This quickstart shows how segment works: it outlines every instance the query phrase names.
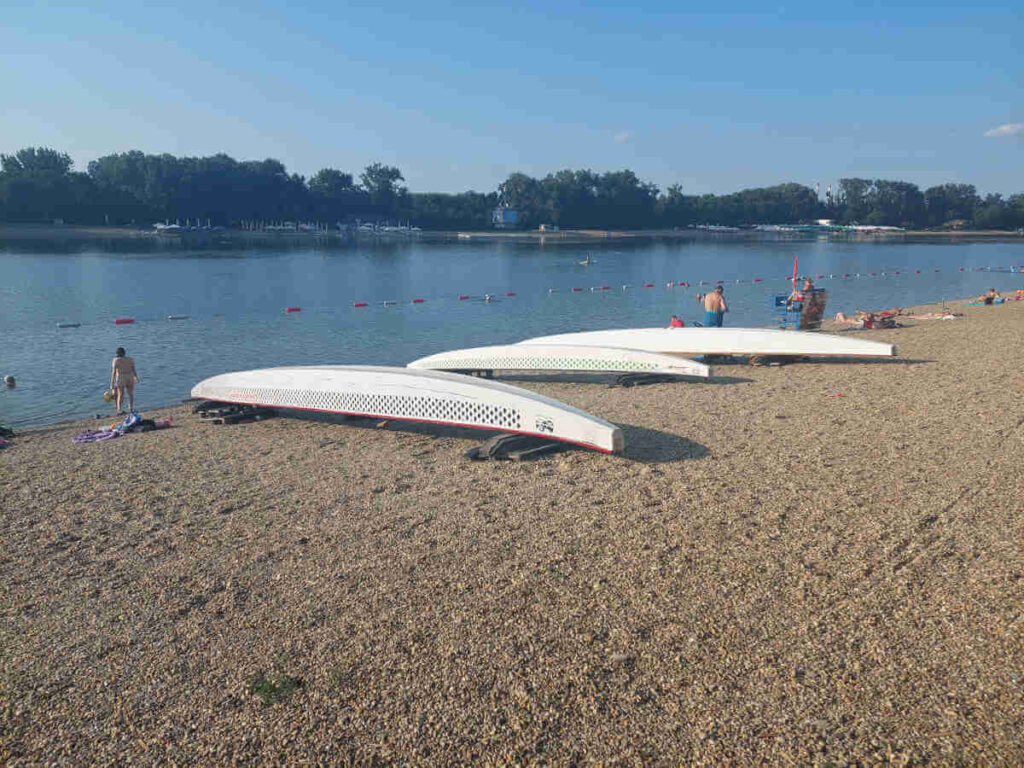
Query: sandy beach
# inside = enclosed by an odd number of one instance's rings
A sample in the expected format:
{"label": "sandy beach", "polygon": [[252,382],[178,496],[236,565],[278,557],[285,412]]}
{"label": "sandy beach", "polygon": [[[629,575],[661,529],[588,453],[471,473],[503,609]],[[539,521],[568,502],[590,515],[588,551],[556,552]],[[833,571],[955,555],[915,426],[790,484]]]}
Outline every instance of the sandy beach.
{"label": "sandy beach", "polygon": [[230,426],[204,425],[183,406],[147,414],[173,416],[174,428],[90,445],[71,444],[90,421],[27,431],[0,453],[0,761],[7,765],[98,764],[578,763],[749,764],[1021,764],[1024,754],[1024,301],[997,307],[959,307],[959,320],[910,321],[904,329],[850,332],[898,345],[898,359],[869,362],[810,362],[781,367],[716,366],[714,380],[624,388],[532,376],[505,380],[583,408],[623,427],[627,453],[616,458],[575,449],[533,462],[469,462],[462,452],[482,439],[453,431],[352,426],[283,419]]}

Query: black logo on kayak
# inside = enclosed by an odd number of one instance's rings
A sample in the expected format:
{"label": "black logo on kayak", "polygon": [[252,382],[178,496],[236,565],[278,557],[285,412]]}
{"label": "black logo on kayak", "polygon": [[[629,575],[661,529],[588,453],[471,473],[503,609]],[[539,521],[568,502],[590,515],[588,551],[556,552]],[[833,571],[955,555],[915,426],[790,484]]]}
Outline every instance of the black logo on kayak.
{"label": "black logo on kayak", "polygon": [[552,420],[544,417],[537,417],[536,422],[536,428],[538,432],[549,433],[553,433],[554,429],[554,424]]}

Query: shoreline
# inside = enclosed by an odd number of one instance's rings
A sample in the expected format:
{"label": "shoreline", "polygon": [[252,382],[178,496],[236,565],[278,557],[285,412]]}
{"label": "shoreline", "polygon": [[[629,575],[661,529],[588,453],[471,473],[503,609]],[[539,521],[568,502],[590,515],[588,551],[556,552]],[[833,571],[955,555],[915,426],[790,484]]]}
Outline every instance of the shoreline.
{"label": "shoreline", "polygon": [[[7,426],[15,429],[19,435],[40,430],[48,430],[66,427],[78,427],[83,429],[120,420],[115,413],[107,415],[99,415],[91,417],[76,417],[53,422],[22,425],[0,423],[0,426]],[[930,311],[939,309],[952,311],[952,307],[965,307],[964,302],[978,297],[956,297],[939,301],[919,302],[900,308],[909,315],[918,311]],[[173,402],[159,403],[139,412],[149,418],[154,413],[160,416],[173,409],[188,409],[189,399],[181,399]],[[821,331],[830,334],[859,333],[862,329],[853,329],[847,325],[835,322],[833,313],[825,318]],[[769,324],[752,327],[773,328],[777,326]],[[1008,299],[1002,306],[1007,306],[1014,302]],[[814,362],[822,363],[824,359],[818,359]],[[108,403],[98,407],[111,407]],[[873,310],[879,312],[884,310]]]}
{"label": "shoreline", "polygon": [[715,366],[713,380],[610,389],[606,381],[504,376],[500,378],[617,423],[627,438],[623,457],[571,449],[534,462],[468,462],[462,452],[485,438],[421,427],[368,427],[281,418],[231,426],[209,426],[176,405],[173,428],[87,445],[71,444],[77,421],[19,433],[0,455],[0,526],[6,546],[1,556],[0,763],[31,764],[75,759],[87,763],[501,762],[836,763],[1016,763],[1021,757],[1024,541],[1020,355],[1024,354],[1024,301],[996,307],[965,307],[958,321],[918,321],[900,329],[845,332],[898,345],[900,358],[857,362],[807,362],[781,367]]}
{"label": "shoreline", "polygon": [[810,239],[823,236],[836,239],[877,239],[890,240],[899,238],[999,241],[1023,241],[1024,236],[1015,232],[998,230],[950,231],[910,230],[900,232],[836,233],[766,233],[750,230],[723,233],[689,229],[613,230],[570,229],[551,232],[511,230],[473,230],[426,231],[414,236],[380,236],[352,235],[336,231],[316,232],[275,232],[228,229],[218,231],[160,234],[149,228],[78,225],[0,224],[0,240],[83,240],[152,239],[165,242],[218,240],[235,242],[249,240],[307,241],[318,238],[345,241],[392,243],[398,242],[479,240],[577,244],[598,242],[603,240],[723,238]]}

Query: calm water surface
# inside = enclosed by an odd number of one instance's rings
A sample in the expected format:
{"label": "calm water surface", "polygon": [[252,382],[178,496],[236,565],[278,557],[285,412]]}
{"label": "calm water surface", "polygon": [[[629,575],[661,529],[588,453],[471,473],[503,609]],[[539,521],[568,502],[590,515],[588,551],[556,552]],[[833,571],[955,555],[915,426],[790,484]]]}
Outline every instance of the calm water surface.
{"label": "calm water surface", "polygon": [[[136,391],[139,410],[182,401],[197,381],[224,371],[292,364],[399,364],[445,349],[514,342],[537,335],[578,330],[666,325],[673,312],[690,322],[702,316],[694,295],[718,279],[726,282],[727,325],[768,325],[770,294],[787,291],[795,254],[802,274],[836,275],[817,283],[830,291],[828,311],[900,306],[978,294],[991,285],[1002,291],[1024,287],[1022,275],[974,270],[1024,264],[1024,243],[896,243],[709,239],[648,241],[598,246],[460,242],[377,245],[285,245],[275,248],[230,245],[215,249],[196,249],[180,243],[133,242],[71,245],[43,241],[0,244],[0,373],[17,377],[15,390],[0,390],[0,423],[18,426],[44,424],[112,411],[102,400],[115,347],[123,345],[136,360],[142,381]],[[134,325],[114,326],[115,317],[135,317]],[[668,281],[689,281],[690,288],[666,288]],[[58,322],[82,323],[79,328],[57,329]],[[589,250],[594,256],[590,267],[579,264]],[[166,320],[172,314],[190,315],[188,320]],[[839,280],[844,272],[863,277]],[[301,313],[283,313],[294,305]]]}

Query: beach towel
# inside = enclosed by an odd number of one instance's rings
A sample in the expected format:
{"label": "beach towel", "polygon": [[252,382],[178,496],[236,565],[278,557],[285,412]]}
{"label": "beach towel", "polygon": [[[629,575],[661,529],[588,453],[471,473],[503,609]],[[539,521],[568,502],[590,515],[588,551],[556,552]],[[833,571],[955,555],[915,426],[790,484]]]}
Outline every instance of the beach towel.
{"label": "beach towel", "polygon": [[124,420],[120,424],[114,425],[107,429],[101,430],[88,430],[79,434],[73,438],[73,443],[86,443],[103,441],[119,437],[132,431],[140,424],[142,420],[138,413],[132,412],[125,416]]}
{"label": "beach towel", "polygon": [[88,443],[102,441],[112,439],[120,436],[119,432],[112,430],[87,430],[74,437],[71,442],[78,444],[83,443]]}

